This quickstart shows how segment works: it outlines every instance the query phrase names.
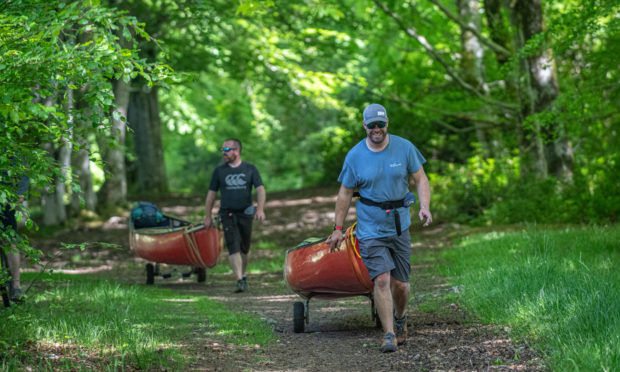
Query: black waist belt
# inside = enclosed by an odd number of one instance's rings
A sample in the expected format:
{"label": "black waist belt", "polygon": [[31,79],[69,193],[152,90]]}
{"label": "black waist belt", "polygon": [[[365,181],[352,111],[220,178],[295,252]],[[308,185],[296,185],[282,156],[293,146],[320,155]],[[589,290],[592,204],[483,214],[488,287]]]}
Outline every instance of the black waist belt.
{"label": "black waist belt", "polygon": [[397,209],[404,206],[404,200],[395,200],[391,201],[377,202],[367,198],[361,196],[358,192],[354,192],[353,196],[357,196],[362,203],[367,205],[372,206],[378,207],[386,211],[387,214],[392,214],[394,217],[395,226],[398,236],[400,236],[402,232],[401,230],[400,217],[399,213]]}
{"label": "black waist belt", "polygon": [[223,215],[239,214],[243,214],[245,208],[237,209],[229,209],[231,208],[224,209],[220,208],[219,213]]}

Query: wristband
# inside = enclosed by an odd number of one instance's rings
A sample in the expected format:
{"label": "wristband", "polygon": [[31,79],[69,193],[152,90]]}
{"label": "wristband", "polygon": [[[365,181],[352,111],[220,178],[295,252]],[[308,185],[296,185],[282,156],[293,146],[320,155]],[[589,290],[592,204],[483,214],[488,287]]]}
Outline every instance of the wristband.
{"label": "wristband", "polygon": [[343,230],[343,226],[334,225],[334,230]]}

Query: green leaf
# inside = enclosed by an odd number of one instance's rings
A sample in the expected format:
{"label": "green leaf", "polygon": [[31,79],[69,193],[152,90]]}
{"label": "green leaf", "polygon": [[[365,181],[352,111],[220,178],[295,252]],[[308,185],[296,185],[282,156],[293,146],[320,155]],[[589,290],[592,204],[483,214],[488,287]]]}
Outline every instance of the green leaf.
{"label": "green leaf", "polygon": [[12,122],[16,124],[17,123],[19,122],[20,118],[18,111],[12,110],[10,112],[9,110],[9,115]]}

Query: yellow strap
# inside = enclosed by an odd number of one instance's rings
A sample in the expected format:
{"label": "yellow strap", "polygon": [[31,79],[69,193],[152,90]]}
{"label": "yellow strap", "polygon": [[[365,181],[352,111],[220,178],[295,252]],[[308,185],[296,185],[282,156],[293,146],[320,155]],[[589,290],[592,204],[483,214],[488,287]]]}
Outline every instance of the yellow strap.
{"label": "yellow strap", "polygon": [[188,243],[190,247],[194,252],[197,259],[202,265],[202,267],[206,267],[207,266],[204,261],[203,261],[199,250],[197,246],[197,242],[195,241],[195,237],[192,233],[188,233],[187,229],[183,232],[187,239]]}
{"label": "yellow strap", "polygon": [[357,223],[357,220],[351,227],[351,231],[350,235],[352,247],[357,257],[361,259],[361,256],[356,248],[355,242],[356,238],[354,234],[353,233],[354,228]]}

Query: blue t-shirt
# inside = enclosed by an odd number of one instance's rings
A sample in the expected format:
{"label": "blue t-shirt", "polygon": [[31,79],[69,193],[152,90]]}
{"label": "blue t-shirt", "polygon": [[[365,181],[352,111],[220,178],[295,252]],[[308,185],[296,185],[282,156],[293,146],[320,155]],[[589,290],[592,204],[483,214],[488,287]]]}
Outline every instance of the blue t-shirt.
{"label": "blue t-shirt", "polygon": [[[409,141],[403,138],[389,134],[389,144],[381,152],[373,152],[367,147],[365,138],[352,148],[347,155],[341,172],[338,181],[348,188],[358,188],[361,196],[379,202],[404,199],[408,191],[409,175],[419,170],[426,160],[415,146]],[[361,240],[392,236],[397,234],[394,222],[394,217],[381,208],[364,204],[358,200],[356,204],[357,216],[357,237]],[[409,208],[403,207],[397,209],[400,215],[401,230],[405,231],[411,224]]]}

